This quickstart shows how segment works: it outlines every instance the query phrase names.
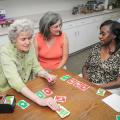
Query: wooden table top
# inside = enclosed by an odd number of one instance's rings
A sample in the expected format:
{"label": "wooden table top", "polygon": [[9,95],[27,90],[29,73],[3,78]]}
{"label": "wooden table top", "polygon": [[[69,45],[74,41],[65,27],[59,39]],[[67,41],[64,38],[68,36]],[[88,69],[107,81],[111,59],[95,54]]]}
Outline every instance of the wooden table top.
{"label": "wooden table top", "polygon": [[[49,86],[45,80],[41,78],[37,78],[34,80],[29,81],[27,84],[28,87],[34,92],[44,89],[45,87],[49,87],[53,92],[52,98],[53,97],[56,95],[68,96],[67,97],[67,99],[65,103],[59,103],[71,112],[70,115],[63,119],[67,120],[114,120],[116,119],[116,115],[120,115],[120,113],[118,113],[111,108],[103,102],[101,100],[111,94],[108,92],[106,92],[104,97],[97,95],[96,92],[98,88],[95,86],[90,86],[90,88],[84,92],[67,83],[66,81],[61,81],[59,78],[64,75],[69,75],[73,77],[82,82],[85,82],[85,80],[74,74],[67,71],[61,70],[57,70],[52,73],[58,76],[58,78],[56,84],[53,86]],[[61,120],[62,118],[59,117],[57,113],[53,111],[49,108],[47,107],[43,107],[39,106],[23,96],[12,89],[8,91],[7,90],[7,94],[15,95],[16,101],[17,102],[22,99],[29,103],[30,105],[28,108],[24,109],[24,110],[19,107],[16,105],[15,109],[13,113],[6,113],[0,114],[0,120]],[[90,85],[92,84],[88,83],[86,83]]]}

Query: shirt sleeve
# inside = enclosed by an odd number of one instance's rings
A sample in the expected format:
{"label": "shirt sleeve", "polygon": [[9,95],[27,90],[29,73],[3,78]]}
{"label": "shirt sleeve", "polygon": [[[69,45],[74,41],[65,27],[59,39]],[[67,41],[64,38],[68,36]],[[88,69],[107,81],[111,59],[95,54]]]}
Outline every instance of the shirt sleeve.
{"label": "shirt sleeve", "polygon": [[22,88],[26,86],[22,80],[17,70],[17,67],[15,63],[15,58],[12,57],[11,54],[4,50],[2,50],[1,53],[0,58],[1,56],[1,64],[3,71],[4,74],[10,86],[17,91],[20,92]]}

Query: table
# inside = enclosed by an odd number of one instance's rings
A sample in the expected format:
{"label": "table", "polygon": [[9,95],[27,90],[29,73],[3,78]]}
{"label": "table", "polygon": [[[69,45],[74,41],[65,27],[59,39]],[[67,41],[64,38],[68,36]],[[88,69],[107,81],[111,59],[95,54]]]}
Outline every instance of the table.
{"label": "table", "polygon": [[[45,80],[41,78],[37,78],[28,82],[27,85],[31,90],[35,92],[41,90],[46,87],[49,87],[55,93],[51,96],[59,95],[63,95],[67,96],[67,101],[64,103],[59,103],[62,105],[70,111],[72,113],[67,117],[63,119],[68,120],[115,120],[116,115],[120,114],[115,111],[103,102],[101,101],[102,99],[111,94],[108,92],[107,91],[104,97],[100,96],[97,95],[96,92],[98,88],[90,83],[87,82],[82,78],[74,74],[64,70],[55,70],[57,71],[53,71],[53,74],[57,75],[58,77],[56,84],[53,86],[49,86]],[[15,90],[12,89],[6,92],[9,94],[15,95],[16,99],[17,102],[22,99],[23,99],[29,103],[30,105],[29,107],[24,110],[23,110],[19,107],[16,104],[15,111],[12,113],[8,113],[0,114],[0,120],[61,120],[61,119],[56,112],[52,111],[51,109],[47,107],[43,107],[39,106],[30,100],[26,98],[20,94],[15,91]],[[92,85],[88,90],[84,91],[84,92],[76,88],[64,81],[62,81],[58,78],[64,75],[69,75],[83,82],[85,82],[90,85]]]}

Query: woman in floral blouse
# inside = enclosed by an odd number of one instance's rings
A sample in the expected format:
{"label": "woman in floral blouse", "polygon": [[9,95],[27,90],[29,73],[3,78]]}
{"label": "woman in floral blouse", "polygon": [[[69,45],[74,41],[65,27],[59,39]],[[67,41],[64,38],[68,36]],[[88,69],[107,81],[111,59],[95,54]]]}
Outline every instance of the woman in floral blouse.
{"label": "woman in floral blouse", "polygon": [[[83,77],[91,82],[92,82],[99,85],[103,88],[106,89],[110,89],[113,91],[117,91],[118,94],[120,94],[120,76],[119,78],[120,74],[120,23],[110,20],[108,20],[101,24],[100,29],[100,33],[99,37],[100,41],[92,50],[91,53],[88,58],[83,67]],[[118,92],[119,90],[119,93]]]}

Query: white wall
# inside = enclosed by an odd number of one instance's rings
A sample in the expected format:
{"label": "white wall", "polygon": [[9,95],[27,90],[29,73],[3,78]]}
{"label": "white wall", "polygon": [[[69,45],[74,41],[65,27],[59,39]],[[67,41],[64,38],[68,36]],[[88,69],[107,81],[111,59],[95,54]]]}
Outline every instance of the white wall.
{"label": "white wall", "polygon": [[72,10],[73,6],[80,5],[78,4],[86,3],[87,0],[0,0],[0,9],[5,9],[6,11],[7,18],[8,17],[15,17],[29,15],[41,13],[43,13],[47,11],[57,11],[68,10]]}

